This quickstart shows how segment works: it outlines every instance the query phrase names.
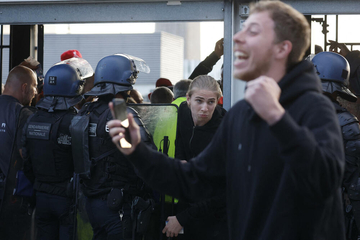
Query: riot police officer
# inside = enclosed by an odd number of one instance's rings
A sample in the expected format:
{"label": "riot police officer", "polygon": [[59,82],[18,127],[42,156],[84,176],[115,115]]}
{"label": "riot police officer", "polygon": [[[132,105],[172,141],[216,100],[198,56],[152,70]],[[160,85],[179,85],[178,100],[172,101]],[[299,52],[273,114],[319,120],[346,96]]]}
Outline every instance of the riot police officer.
{"label": "riot police officer", "polygon": [[23,135],[23,141],[24,171],[26,175],[33,184],[36,191],[36,216],[38,231],[37,230],[38,239],[57,239],[64,240],[73,238],[73,199],[69,190],[70,181],[73,176],[73,161],[71,147],[71,137],[69,128],[72,118],[76,115],[76,111],[73,106],[79,102],[82,98],[80,92],[84,83],[83,79],[91,76],[93,71],[89,63],[83,59],[73,58],[58,63],[51,67],[46,74],[43,91],[45,97],[38,102],[36,106],[39,110],[31,116],[29,118],[24,128]]}
{"label": "riot police officer", "polygon": [[[355,102],[358,98],[348,89],[349,85],[350,66],[348,62],[344,57],[339,54],[331,52],[320,52],[311,59],[321,80],[322,84],[322,89],[325,95],[328,96],[333,103],[337,113],[342,132],[345,151],[345,157],[346,161],[345,172],[343,181],[344,191],[345,216],[347,231],[347,239],[358,239],[358,235],[360,234],[360,189],[359,178],[360,170],[359,166],[360,162],[360,128],[358,119],[339,104],[337,100],[338,97],[351,102]],[[358,228],[353,229],[352,223],[354,219]]]}
{"label": "riot police officer", "polygon": [[[112,117],[108,104],[114,98],[120,98],[126,100],[129,96],[129,92],[133,87],[139,71],[149,72],[149,68],[143,60],[124,54],[115,54],[102,58],[97,65],[95,72],[94,87],[84,95],[89,96],[96,96],[98,100],[85,104],[74,119],[70,128],[73,136],[73,152],[90,151],[81,155],[90,157],[90,162],[84,161],[84,166],[76,166],[75,172],[80,173],[82,191],[86,198],[86,211],[94,233],[94,239],[137,239],[145,230],[145,222],[136,222],[136,219],[143,217],[148,218],[148,213],[142,216],[138,215],[140,204],[143,212],[151,213],[152,204],[150,200],[151,192],[136,174],[132,166],[111,141],[106,124]],[[132,113],[140,127],[143,141],[153,146],[153,142],[151,138],[137,113],[134,109],[127,107],[127,111]]]}

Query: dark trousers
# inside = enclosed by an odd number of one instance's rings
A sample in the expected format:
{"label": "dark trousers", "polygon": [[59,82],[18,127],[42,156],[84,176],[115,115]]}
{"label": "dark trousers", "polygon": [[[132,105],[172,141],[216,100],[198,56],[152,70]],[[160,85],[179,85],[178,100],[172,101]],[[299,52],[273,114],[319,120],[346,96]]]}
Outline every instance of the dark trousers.
{"label": "dark trousers", "polygon": [[0,214],[0,240],[30,240],[31,234],[31,223],[32,211],[28,208],[29,203],[26,199],[21,197],[11,196],[12,202],[8,201],[2,206],[2,210]]}
{"label": "dark trousers", "polygon": [[38,230],[37,235],[37,240],[69,240],[73,239],[73,216],[70,211],[72,204],[72,200],[69,198],[41,192],[36,192],[36,218]]}
{"label": "dark trousers", "polygon": [[119,213],[118,211],[113,211],[108,208],[106,198],[86,198],[86,209],[89,221],[93,229],[94,235],[93,240],[109,240],[114,239],[121,240],[123,239],[122,224]]}

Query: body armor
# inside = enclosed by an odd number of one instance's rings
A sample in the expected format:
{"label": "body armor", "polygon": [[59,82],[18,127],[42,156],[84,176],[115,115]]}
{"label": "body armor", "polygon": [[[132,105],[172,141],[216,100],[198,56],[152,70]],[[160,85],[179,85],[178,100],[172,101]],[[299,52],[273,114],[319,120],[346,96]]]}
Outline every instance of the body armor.
{"label": "body armor", "polygon": [[[90,168],[90,178],[83,179],[83,189],[85,196],[92,197],[108,194],[112,188],[124,189],[124,192],[134,196],[140,196],[144,186],[143,182],[136,175],[132,165],[130,163],[118,150],[111,140],[106,123],[112,119],[111,113],[107,101],[100,100],[96,102],[86,104],[78,114],[79,116],[86,115],[90,116],[88,132],[89,154],[91,163]],[[140,126],[142,139],[146,141],[150,140],[149,135],[144,128],[142,123],[135,110],[128,108],[126,109],[133,114],[136,121]]]}
{"label": "body armor", "polygon": [[334,105],[336,109],[343,137],[345,152],[346,167],[344,177],[344,185],[347,190],[350,199],[360,200],[360,182],[358,181],[360,172],[359,168],[360,162],[360,127],[358,119],[344,108],[342,108],[339,104],[334,102]]}
{"label": "body armor", "polygon": [[[67,184],[73,175],[73,164],[71,146],[71,138],[69,130],[69,126],[73,117],[76,115],[73,109],[63,111],[57,111],[53,113],[50,113],[45,110],[41,110],[37,112],[29,118],[24,130],[25,137],[26,137],[23,149],[23,154],[27,164],[31,162],[33,172],[36,177],[34,188],[38,190],[59,195],[65,195]],[[33,149],[32,151],[28,151],[28,149]],[[54,185],[51,187],[48,185],[50,184]]]}

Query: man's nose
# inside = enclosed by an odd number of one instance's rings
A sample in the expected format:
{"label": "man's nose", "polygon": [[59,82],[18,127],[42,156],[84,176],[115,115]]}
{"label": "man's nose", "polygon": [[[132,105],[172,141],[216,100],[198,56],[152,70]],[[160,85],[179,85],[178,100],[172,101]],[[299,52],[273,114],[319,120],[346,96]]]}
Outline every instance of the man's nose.
{"label": "man's nose", "polygon": [[233,37],[233,41],[236,42],[240,42],[244,41],[244,36],[243,32],[244,34],[243,30],[241,30],[237,32]]}

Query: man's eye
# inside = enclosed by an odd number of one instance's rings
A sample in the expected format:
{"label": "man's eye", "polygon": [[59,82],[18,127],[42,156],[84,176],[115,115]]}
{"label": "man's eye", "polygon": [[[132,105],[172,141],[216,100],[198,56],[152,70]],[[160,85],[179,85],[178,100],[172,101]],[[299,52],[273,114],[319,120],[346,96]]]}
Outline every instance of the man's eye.
{"label": "man's eye", "polygon": [[251,35],[257,35],[258,34],[257,31],[249,31],[247,32]]}
{"label": "man's eye", "polygon": [[249,28],[247,32],[251,35],[257,35],[259,31],[257,29],[253,28]]}

